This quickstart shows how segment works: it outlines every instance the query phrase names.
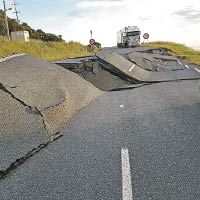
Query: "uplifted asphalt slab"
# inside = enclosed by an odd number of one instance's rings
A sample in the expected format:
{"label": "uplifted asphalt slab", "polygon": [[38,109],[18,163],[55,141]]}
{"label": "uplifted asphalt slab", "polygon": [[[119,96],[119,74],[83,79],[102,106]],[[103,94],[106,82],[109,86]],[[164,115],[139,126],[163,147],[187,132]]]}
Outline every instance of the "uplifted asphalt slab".
{"label": "uplifted asphalt slab", "polygon": [[144,83],[167,82],[171,81],[199,79],[200,75],[191,67],[179,58],[168,55],[167,50],[162,48],[144,47],[139,47],[135,48],[130,48],[126,49],[116,48],[106,48],[99,52],[94,55],[84,57],[68,59],[66,60],[53,62],[59,65],[76,73],[84,79],[88,81],[101,90],[106,91],[113,91],[120,90],[123,88],[130,88],[132,85]]}
{"label": "uplifted asphalt slab", "polygon": [[101,62],[100,61],[96,56],[91,56],[89,57],[81,58],[77,58],[54,62],[54,63],[59,65],[66,69],[70,70],[76,73],[77,74],[82,78],[86,80],[102,91],[107,91],[115,89],[115,90],[124,87],[128,86],[133,83],[131,82],[127,79],[127,76],[123,76],[120,72],[116,73],[113,71],[108,69],[106,65]]}
{"label": "uplifted asphalt slab", "polygon": [[136,64],[142,68],[151,71],[170,71],[183,70],[185,69],[184,65],[180,65],[179,61],[180,60],[176,58],[171,56],[165,56],[157,54],[150,54],[138,52],[133,52],[127,55],[128,59]]}
{"label": "uplifted asphalt slab", "polygon": [[62,124],[72,117],[74,114],[94,100],[103,93],[88,82],[84,80],[74,73],[59,66],[43,61],[32,56],[23,54],[16,56],[2,59],[0,63],[0,145],[0,153],[1,157],[0,162],[0,169],[5,169],[11,163],[22,156],[26,153],[40,144],[48,141],[50,137],[58,131]]}
{"label": "uplifted asphalt slab", "polygon": [[[97,57],[108,64],[109,64],[108,67],[117,72],[123,72],[127,76],[132,78],[132,80],[137,80],[143,82],[162,82],[169,81],[182,80],[186,80],[199,79],[200,77],[199,73],[198,73],[193,69],[192,68],[188,69],[174,71],[170,71],[156,72],[146,70],[136,64],[132,62],[120,55],[116,53],[106,53],[102,52],[96,54]],[[141,60],[143,58],[141,57],[140,57]],[[138,58],[139,59],[139,55]]]}
{"label": "uplifted asphalt slab", "polygon": [[126,48],[118,48],[112,47],[114,48],[105,48],[101,51],[104,53],[112,53],[114,52],[118,54],[122,55],[134,52],[140,52],[144,53],[159,54],[161,55],[166,54],[167,56],[167,52],[166,49],[154,47],[142,47]]}

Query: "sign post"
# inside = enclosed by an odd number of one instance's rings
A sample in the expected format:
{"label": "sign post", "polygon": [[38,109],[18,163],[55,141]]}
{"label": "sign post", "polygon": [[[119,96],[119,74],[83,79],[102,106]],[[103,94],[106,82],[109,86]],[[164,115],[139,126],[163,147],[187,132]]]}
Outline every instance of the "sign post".
{"label": "sign post", "polygon": [[93,31],[91,29],[90,34],[91,34],[91,38],[92,40]]}
{"label": "sign post", "polygon": [[12,8],[6,9],[6,5],[5,0],[3,0],[4,11],[3,9],[5,17],[5,21],[7,33],[8,40],[10,41],[10,35],[8,23],[8,18],[6,13],[8,10],[12,10]]}

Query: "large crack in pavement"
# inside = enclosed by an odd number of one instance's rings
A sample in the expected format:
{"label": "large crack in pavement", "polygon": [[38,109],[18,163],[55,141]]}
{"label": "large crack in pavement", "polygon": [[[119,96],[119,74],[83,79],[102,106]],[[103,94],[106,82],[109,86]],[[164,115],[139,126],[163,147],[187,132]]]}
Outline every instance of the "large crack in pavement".
{"label": "large crack in pavement", "polygon": [[2,59],[0,63],[0,98],[1,102],[0,107],[0,152],[1,156],[0,165],[0,174],[6,175],[36,152],[50,143],[55,135],[69,119],[81,109],[103,94],[102,92],[86,81],[74,73],[64,69],[60,66],[43,61],[32,56],[26,55]]}
{"label": "large crack in pavement", "polygon": [[[28,159],[46,147],[51,143],[63,136],[60,132],[57,132],[50,136],[48,141],[44,143],[39,144],[38,146],[29,151],[23,156],[19,158],[18,158],[13,162],[5,169],[0,169],[0,179],[6,178],[10,173],[12,171],[22,164]],[[11,97],[19,103],[27,108],[26,111],[29,113],[41,116],[43,119],[44,128],[48,131],[49,131],[46,124],[44,119],[45,117],[43,113],[36,107],[31,107],[33,106],[28,105],[22,100],[18,98],[6,88],[9,86],[4,86],[1,82],[0,84],[0,90],[11,96],[9,97]],[[49,110],[48,109],[57,107],[65,101],[65,98],[63,101],[56,105],[45,108],[45,110]],[[16,87],[11,87],[14,88]],[[27,110],[28,109],[30,110]]]}
{"label": "large crack in pavement", "polygon": [[12,93],[1,83],[0,84],[0,90],[1,90],[6,93],[10,95],[11,97],[24,106],[28,108],[29,109],[25,111],[32,113],[30,114],[33,114],[40,115],[43,119],[44,128],[48,131],[47,126],[45,122],[43,113],[39,110],[38,111],[37,107],[33,107],[26,104],[25,102],[18,98]]}
{"label": "large crack in pavement", "polygon": [[66,95],[63,99],[64,100],[62,100],[58,103],[54,105],[48,106],[44,108],[45,111],[49,109],[57,107],[64,103],[66,99]]}
{"label": "large crack in pavement", "polygon": [[4,92],[8,94],[14,99],[24,106],[27,107],[32,111],[33,111],[34,114],[38,114],[42,116],[40,112],[34,112],[35,106],[34,108],[28,105],[23,101],[20,99],[16,97],[15,96],[15,95],[10,92],[6,87],[7,86],[4,86],[1,82],[0,85],[0,89]]}
{"label": "large crack in pavement", "polygon": [[[150,65],[156,64],[156,72],[154,72],[155,66],[149,66],[147,70],[143,69],[146,61],[138,59],[136,63],[135,56],[140,55],[137,53],[129,55],[131,59],[127,59],[127,50],[123,50],[124,53],[118,55],[109,52],[108,55],[104,54],[100,54],[84,58],[71,59],[71,61],[63,61],[53,64],[37,59],[31,56],[25,55],[10,59],[0,62],[0,91],[2,91],[1,97],[4,101],[17,101],[17,106],[12,102],[12,105],[23,117],[13,113],[12,106],[8,112],[4,112],[6,106],[2,106],[3,114],[6,114],[5,119],[2,123],[8,131],[11,126],[6,124],[13,123],[19,123],[21,129],[25,123],[25,134],[20,135],[14,128],[12,137],[8,136],[0,129],[0,136],[5,138],[4,143],[14,144],[14,148],[18,150],[25,144],[27,145],[23,152],[17,153],[12,156],[13,146],[10,146],[11,156],[9,152],[3,157],[10,156],[11,164],[3,170],[0,170],[0,175],[3,179],[13,170],[18,166],[26,161],[30,157],[55,140],[52,138],[59,138],[61,135],[59,131],[63,124],[68,120],[82,108],[86,106],[105,92],[101,91],[118,91],[138,88],[157,83],[177,81],[195,79],[199,79],[199,74],[198,76],[191,70],[182,70],[183,66],[174,66],[168,69],[167,61],[163,61],[159,64],[159,59],[166,57],[158,55],[156,60],[149,55],[143,54]],[[171,76],[173,72],[178,75],[166,79],[166,75]],[[28,138],[27,142],[23,139],[24,135]],[[36,134],[29,128],[30,124],[33,130]],[[37,131],[41,134],[39,139]],[[19,120],[24,119],[24,124]],[[44,138],[46,133],[47,133],[48,138]],[[34,143],[32,140],[31,136],[34,138]],[[159,80],[156,76],[160,75]],[[14,116],[10,118],[9,114]],[[164,73],[161,73],[162,69]],[[38,128],[38,122],[40,127]],[[181,80],[179,78],[181,75]],[[9,103],[4,104],[9,105]]]}
{"label": "large crack in pavement", "polygon": [[11,171],[15,170],[16,168],[22,164],[28,159],[33,156],[37,153],[39,152],[53,142],[63,136],[60,132],[57,132],[53,135],[52,135],[46,143],[43,143],[34,148],[30,151],[26,153],[26,155],[21,157],[17,159],[13,162],[4,170],[0,169],[0,179],[4,179],[5,178],[9,175]]}

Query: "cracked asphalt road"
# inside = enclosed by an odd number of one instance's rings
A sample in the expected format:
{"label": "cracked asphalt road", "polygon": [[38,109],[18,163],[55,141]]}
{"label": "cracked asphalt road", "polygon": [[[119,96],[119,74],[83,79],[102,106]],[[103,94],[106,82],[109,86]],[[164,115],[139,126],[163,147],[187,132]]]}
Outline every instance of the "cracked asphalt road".
{"label": "cracked asphalt road", "polygon": [[64,69],[60,66],[49,63],[28,55],[20,54],[1,59],[0,60],[0,153],[1,157],[0,162],[0,170],[6,170],[11,164],[42,143],[46,143],[62,124],[70,118],[81,108],[89,104],[93,100],[102,94],[102,92],[86,81],[81,78],[76,74]]}
{"label": "cracked asphalt road", "polygon": [[66,135],[50,145],[0,181],[0,199],[13,200],[23,199],[32,200],[38,199],[99,200],[113,200],[122,199],[122,186],[121,149],[125,147],[129,152],[131,178],[133,198],[135,200],[196,200],[200,199],[200,174],[199,170],[200,166],[200,126],[199,122],[200,118],[200,107],[199,84],[199,80],[189,80],[166,83],[158,83],[144,86],[130,90],[114,92],[108,92],[87,107],[83,109],[67,123],[62,132]]}

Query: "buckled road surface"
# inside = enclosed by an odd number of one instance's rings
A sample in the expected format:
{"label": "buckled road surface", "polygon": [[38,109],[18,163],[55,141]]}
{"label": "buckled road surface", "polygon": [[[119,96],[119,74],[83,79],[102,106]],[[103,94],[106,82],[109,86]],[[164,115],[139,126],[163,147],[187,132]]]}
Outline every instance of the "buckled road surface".
{"label": "buckled road surface", "polygon": [[[200,198],[200,110],[199,77],[198,67],[177,58],[168,57],[156,49],[143,51],[143,59],[138,59],[138,53],[142,55],[141,48],[138,48],[138,52],[134,54],[135,49],[107,49],[91,58],[82,58],[66,61],[56,62],[64,67],[76,72],[94,85],[96,80],[99,81],[98,72],[102,75],[103,68],[108,78],[119,82],[108,82],[101,88],[101,83],[96,83],[98,87],[105,91],[103,95],[84,108],[69,121],[65,125],[60,131],[64,136],[41,151],[9,174],[0,181],[0,200],[28,199],[33,200],[37,199],[80,200],[177,200],[196,200]],[[121,63],[115,60],[122,56]],[[150,58],[153,54],[152,50],[157,56]],[[116,91],[109,90],[123,88]],[[114,76],[119,73],[118,79]],[[93,62],[98,63],[94,67]],[[149,75],[144,75],[144,71]]]}

